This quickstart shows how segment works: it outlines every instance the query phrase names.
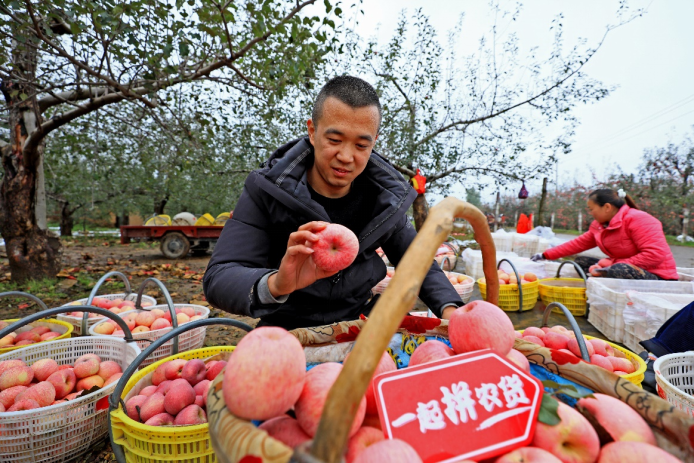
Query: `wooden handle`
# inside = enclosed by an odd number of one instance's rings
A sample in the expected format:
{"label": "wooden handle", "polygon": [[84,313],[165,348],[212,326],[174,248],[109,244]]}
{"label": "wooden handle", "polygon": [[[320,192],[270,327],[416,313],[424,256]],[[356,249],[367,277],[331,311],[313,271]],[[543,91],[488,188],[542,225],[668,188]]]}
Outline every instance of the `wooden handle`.
{"label": "wooden handle", "polygon": [[391,338],[418,297],[420,287],[431,265],[437,249],[445,241],[452,230],[454,218],[467,219],[474,229],[476,241],[480,244],[483,260],[483,268],[487,284],[487,301],[498,304],[499,282],[497,274],[495,246],[485,216],[474,206],[450,196],[431,209],[427,219],[400,262],[394,276],[375,306],[358,337],[354,347],[327,399],[311,451],[312,455],[327,463],[339,463],[342,458],[350,427],[377,365]]}

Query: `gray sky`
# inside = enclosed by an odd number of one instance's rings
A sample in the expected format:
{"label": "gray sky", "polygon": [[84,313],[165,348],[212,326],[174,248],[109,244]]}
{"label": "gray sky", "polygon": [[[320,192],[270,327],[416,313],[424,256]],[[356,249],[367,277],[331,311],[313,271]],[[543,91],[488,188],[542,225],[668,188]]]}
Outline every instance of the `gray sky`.
{"label": "gray sky", "polygon": [[[610,32],[603,46],[585,69],[588,74],[609,86],[619,86],[614,92],[601,102],[577,108],[576,113],[581,123],[576,132],[573,154],[559,158],[559,183],[566,183],[575,179],[583,183],[591,183],[590,168],[600,177],[618,165],[628,172],[635,172],[645,148],[666,145],[670,140],[679,143],[687,132],[691,133],[694,125],[694,35],[691,24],[694,13],[694,0],[630,0],[630,5],[635,8],[647,8],[644,16]],[[421,7],[443,38],[463,13],[464,44],[475,45],[481,34],[489,33],[491,21],[489,3],[483,0],[363,0],[364,14],[356,30],[363,36],[377,36],[382,43],[391,37],[401,10],[406,7],[411,12]],[[617,0],[558,1],[554,0],[526,0],[516,27],[522,48],[551,44],[552,34],[549,30],[551,20],[559,13],[564,14],[565,42],[568,48],[579,37],[586,38],[590,44],[596,44],[602,36],[607,25],[616,22]],[[539,192],[540,183],[530,183],[531,194]],[[493,191],[485,191],[485,199],[489,199]],[[501,1],[509,8],[516,3]],[[515,192],[520,186],[511,185],[510,190]]]}

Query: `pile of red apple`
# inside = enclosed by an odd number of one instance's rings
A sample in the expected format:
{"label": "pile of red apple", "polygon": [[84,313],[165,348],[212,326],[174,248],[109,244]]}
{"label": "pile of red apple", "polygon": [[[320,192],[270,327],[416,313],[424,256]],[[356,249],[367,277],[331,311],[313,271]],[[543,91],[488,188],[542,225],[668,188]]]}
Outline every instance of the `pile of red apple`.
{"label": "pile of red apple", "polygon": [[[121,298],[110,299],[95,297],[92,301],[92,306],[108,310],[114,314],[118,314],[125,311],[135,310],[135,302],[130,300],[125,300]],[[83,312],[79,311],[67,313],[68,316],[83,317]],[[93,313],[89,313],[87,318],[104,318],[104,316]],[[87,304],[79,301],[75,301],[68,304],[68,306],[75,305],[83,305]],[[152,305],[150,302],[142,302],[141,307],[148,307]]]}
{"label": "pile of red apple", "polygon": [[[130,330],[134,334],[158,330],[171,327],[171,314],[168,309],[164,310],[155,308],[151,310],[136,311],[130,311],[119,315],[125,322]],[[95,325],[93,329],[95,333],[103,335],[111,335],[124,337],[124,333],[115,321],[109,319]],[[196,315],[195,311],[192,307],[186,306],[175,309],[178,326],[204,317],[201,315]]]}
{"label": "pile of red apple", "polygon": [[[28,345],[52,339],[61,335],[61,333],[56,332],[45,326],[38,326],[26,331],[17,333],[13,332],[0,339],[0,348],[4,348]],[[4,321],[0,321],[0,330],[10,325]]]}
{"label": "pile of red apple", "polygon": [[615,263],[610,259],[605,258],[598,261],[598,263],[589,267],[589,271],[590,275],[598,277],[603,276],[603,274],[597,271],[599,269],[606,268],[611,266]]}
{"label": "pile of red apple", "polygon": [[[540,328],[532,327],[525,329],[523,333],[515,331],[516,337],[546,347],[558,350],[564,353],[580,359],[581,357],[578,342],[573,332],[560,325]],[[624,353],[602,340],[595,338],[588,339],[583,336],[590,358],[590,363],[621,376],[636,372],[637,367],[627,358]]]}
{"label": "pile of red apple", "polygon": [[77,359],[73,365],[59,365],[55,360],[48,358],[39,360],[28,366],[24,361],[17,359],[0,361],[0,412],[10,412],[28,410],[58,404],[75,399],[82,394],[85,390],[89,391],[95,386],[100,388],[117,381],[122,376],[122,370],[119,364],[113,361],[102,361],[97,354],[85,354]]}
{"label": "pile of red apple", "polygon": [[[518,280],[515,273],[513,274],[507,274],[504,270],[499,269],[497,271],[500,285],[518,285]],[[538,279],[534,273],[528,272],[524,274],[519,274],[521,281],[521,285],[537,281]],[[486,282],[486,278],[482,278],[480,282],[484,283]]]}
{"label": "pile of red apple", "polygon": [[156,368],[151,377],[151,384],[141,389],[138,394],[127,400],[126,405],[126,413],[133,420],[152,426],[187,425],[195,425],[207,423],[206,407],[208,390],[211,382],[224,367],[227,362],[222,360],[205,362],[199,359],[187,360],[177,359],[162,363]]}

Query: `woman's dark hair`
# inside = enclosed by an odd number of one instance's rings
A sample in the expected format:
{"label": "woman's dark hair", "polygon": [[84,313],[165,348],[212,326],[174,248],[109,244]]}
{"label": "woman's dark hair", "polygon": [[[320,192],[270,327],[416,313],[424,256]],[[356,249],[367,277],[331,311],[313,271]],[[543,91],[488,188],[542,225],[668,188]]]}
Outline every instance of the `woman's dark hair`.
{"label": "woman's dark hair", "polygon": [[606,204],[610,204],[619,209],[625,204],[634,209],[639,209],[631,197],[627,194],[624,198],[620,198],[618,192],[611,189],[597,189],[590,193],[588,199],[602,207]]}

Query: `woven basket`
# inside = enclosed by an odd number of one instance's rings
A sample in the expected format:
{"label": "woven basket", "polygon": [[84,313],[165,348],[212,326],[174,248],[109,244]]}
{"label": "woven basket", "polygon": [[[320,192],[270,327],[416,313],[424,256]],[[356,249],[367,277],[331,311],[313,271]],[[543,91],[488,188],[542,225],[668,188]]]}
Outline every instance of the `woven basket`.
{"label": "woven basket", "polygon": [[[108,432],[107,421],[108,396],[115,390],[116,383],[112,383],[88,395],[63,403],[26,411],[0,413],[0,461],[20,463],[49,462],[67,462],[87,451],[94,442],[102,438]],[[105,360],[116,361],[124,371],[141,351],[135,343],[126,343],[124,339],[101,337],[78,337],[26,346],[0,356],[0,361],[12,359],[21,359],[29,365],[44,358],[52,358],[59,364],[73,364],[76,359],[87,353],[93,353]],[[28,321],[38,316],[55,314],[59,309],[51,309],[23,319]]]}
{"label": "woven basket", "polygon": [[[72,324],[74,328],[73,332],[77,335],[81,335],[82,316],[77,316],[62,314],[57,316],[57,319]],[[137,298],[137,294],[131,293],[126,295],[126,293],[117,293],[115,294],[99,295],[98,298],[107,299],[109,300],[122,299],[135,302]],[[92,318],[88,318],[88,327],[90,328],[99,322],[105,320],[105,317],[94,317]],[[87,305],[89,298],[84,298],[63,305],[67,307],[71,305]],[[142,296],[142,302],[147,302],[151,306],[158,304],[155,298],[148,296]]]}
{"label": "woven basket", "polygon": [[694,352],[686,352],[666,355],[657,359],[654,364],[654,370],[656,377],[658,394],[678,409],[694,418]]}
{"label": "woven basket", "polygon": [[[50,328],[52,331],[60,333],[60,336],[44,341],[41,341],[35,345],[43,344],[70,338],[73,331],[73,326],[66,322],[54,319],[42,319],[33,322],[23,327],[16,330],[17,334],[24,332],[29,331],[33,328],[43,326]],[[25,345],[21,346],[13,346],[0,348],[0,354],[1,354],[23,348],[28,346]],[[20,319],[3,320],[9,324],[19,321]]]}
{"label": "woven basket", "polygon": [[151,384],[151,377],[156,368],[164,362],[176,359],[207,359],[225,357],[234,350],[234,346],[221,346],[197,349],[164,358],[139,371],[136,370],[145,359],[176,336],[181,336],[184,332],[215,324],[228,325],[250,331],[251,327],[235,320],[223,318],[219,319],[202,319],[191,322],[168,332],[155,341],[136,358],[133,363],[123,374],[109,400],[110,426],[110,433],[112,448],[119,463],[132,462],[144,463],[177,462],[213,463],[217,460],[211,446],[207,424],[186,426],[162,426],[158,427],[145,425],[129,418],[124,409],[124,401],[136,394],[143,388]]}
{"label": "woven basket", "polygon": [[[182,333],[179,337],[179,341],[178,352],[184,352],[202,347],[206,336],[206,327],[201,327]],[[133,333],[133,337],[142,351],[146,349],[150,344],[172,330],[172,327],[140,333]],[[143,367],[175,354],[173,350],[173,340],[163,345],[151,354],[141,364]],[[200,315],[204,319],[208,318],[210,311],[207,307],[189,304],[173,304],[174,308],[190,307],[194,309],[196,315]],[[142,312],[157,309],[168,311],[169,309],[168,305],[157,305],[140,310],[134,310],[123,312],[117,315],[123,315]],[[92,326],[89,330],[89,334],[93,336],[97,336],[95,329],[99,324],[108,322],[106,319]]]}

